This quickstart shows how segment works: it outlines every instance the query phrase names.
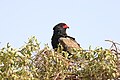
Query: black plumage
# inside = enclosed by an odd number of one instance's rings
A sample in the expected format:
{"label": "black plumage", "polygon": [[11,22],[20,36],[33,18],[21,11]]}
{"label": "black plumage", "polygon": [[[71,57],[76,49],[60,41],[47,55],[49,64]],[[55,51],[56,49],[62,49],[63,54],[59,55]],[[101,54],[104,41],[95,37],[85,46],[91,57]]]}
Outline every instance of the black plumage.
{"label": "black plumage", "polygon": [[51,40],[53,41],[51,41],[53,49],[57,48],[59,43],[59,39],[60,37],[64,37],[67,36],[66,30],[67,28],[68,27],[64,28],[62,27],[66,25],[65,23],[60,23],[56,25],[53,29],[54,30],[53,33],[52,39]]}
{"label": "black plumage", "polygon": [[[59,39],[60,41],[60,38],[69,38],[73,40],[75,41],[73,42],[75,42],[79,45],[75,40],[76,39],[72,37],[67,35],[66,30],[68,28],[70,28],[64,23],[61,23],[57,24],[55,27],[54,25],[53,31],[53,35],[51,40],[53,41],[51,41],[53,49],[58,48],[58,44],[60,43]],[[68,49],[64,47],[64,50],[67,51],[66,49]]]}

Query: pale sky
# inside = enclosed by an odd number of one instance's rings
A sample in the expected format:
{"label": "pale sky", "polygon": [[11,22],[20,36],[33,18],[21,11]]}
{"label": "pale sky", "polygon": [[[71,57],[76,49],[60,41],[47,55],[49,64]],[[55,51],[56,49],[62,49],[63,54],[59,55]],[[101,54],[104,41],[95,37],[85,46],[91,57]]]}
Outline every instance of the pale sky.
{"label": "pale sky", "polygon": [[38,41],[41,42],[41,46],[43,49],[44,45],[45,44],[49,43],[48,44],[51,48],[51,39],[53,32],[52,28],[57,24],[60,22],[64,22],[65,23],[70,27],[67,31],[68,35],[69,35],[76,38],[77,42],[80,43],[81,46],[86,49],[91,45],[92,47],[103,46],[103,48],[110,48],[110,43],[103,41],[107,39],[113,40],[120,43],[120,36],[119,38],[120,32],[120,0],[0,0],[0,45],[1,47],[5,46],[8,41],[13,47],[20,47],[25,44],[26,41],[27,43],[27,39],[32,36],[32,35],[37,37]]}

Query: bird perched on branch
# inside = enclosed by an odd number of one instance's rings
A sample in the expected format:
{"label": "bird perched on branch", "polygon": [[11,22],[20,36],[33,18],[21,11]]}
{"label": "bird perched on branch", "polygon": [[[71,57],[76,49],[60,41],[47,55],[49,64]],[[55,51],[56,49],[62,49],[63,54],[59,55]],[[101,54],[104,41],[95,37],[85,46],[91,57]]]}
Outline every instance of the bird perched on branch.
{"label": "bird perched on branch", "polygon": [[60,23],[56,25],[55,25],[53,29],[53,35],[51,39],[51,41],[53,49],[57,49],[59,44],[63,46],[63,50],[65,51],[69,51],[69,49],[74,48],[80,48],[80,45],[76,42],[75,38],[72,37],[67,35],[66,30],[70,27],[66,24],[64,23]]}

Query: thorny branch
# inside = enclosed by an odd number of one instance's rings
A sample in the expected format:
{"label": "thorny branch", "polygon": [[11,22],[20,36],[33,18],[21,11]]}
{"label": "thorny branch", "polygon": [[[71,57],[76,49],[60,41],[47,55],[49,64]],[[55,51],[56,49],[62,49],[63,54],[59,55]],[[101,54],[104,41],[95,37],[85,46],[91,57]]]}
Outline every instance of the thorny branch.
{"label": "thorny branch", "polygon": [[110,50],[114,52],[115,54],[115,56],[116,54],[118,58],[120,57],[118,57],[120,54],[120,50],[118,46],[120,46],[120,44],[111,40],[104,40],[109,42],[113,43],[112,44],[110,48]]}

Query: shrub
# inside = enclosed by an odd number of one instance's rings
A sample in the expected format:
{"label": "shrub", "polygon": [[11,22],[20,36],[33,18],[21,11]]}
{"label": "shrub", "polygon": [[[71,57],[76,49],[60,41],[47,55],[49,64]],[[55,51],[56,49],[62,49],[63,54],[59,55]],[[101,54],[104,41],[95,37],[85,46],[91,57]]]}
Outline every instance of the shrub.
{"label": "shrub", "polygon": [[73,49],[72,54],[71,56],[68,56],[68,53],[59,48],[55,51],[49,48],[50,47],[46,45],[44,48],[45,49],[40,49],[40,45],[35,37],[31,37],[26,44],[22,47],[18,49],[12,48],[8,43],[7,46],[1,49],[0,50],[0,80],[42,80],[99,80],[116,79],[118,78],[120,74],[118,70],[118,60],[119,62],[117,55],[114,53],[109,49],[104,49],[101,47],[94,50],[91,49],[87,50],[81,49],[83,48],[77,49]]}
{"label": "shrub", "polygon": [[36,69],[33,65],[33,60],[31,56],[33,52],[35,52],[39,46],[36,41],[35,37],[34,37],[30,39],[29,39],[28,43],[23,46],[22,48],[18,49],[12,48],[9,44],[8,42],[7,46],[1,49],[0,50],[0,80],[36,80],[38,79],[34,76],[38,73],[36,73]]}

